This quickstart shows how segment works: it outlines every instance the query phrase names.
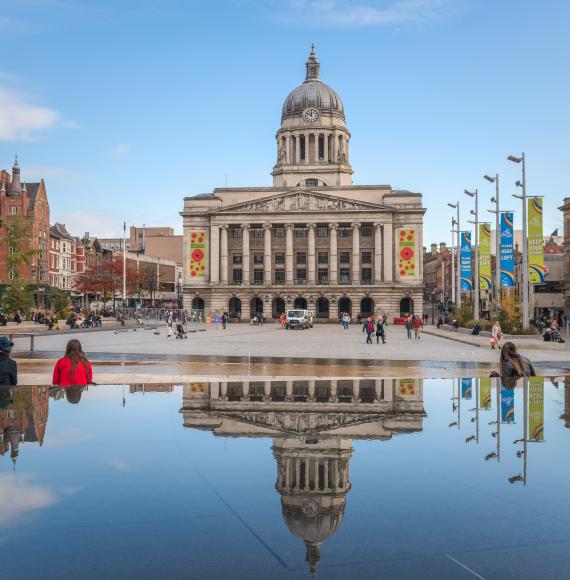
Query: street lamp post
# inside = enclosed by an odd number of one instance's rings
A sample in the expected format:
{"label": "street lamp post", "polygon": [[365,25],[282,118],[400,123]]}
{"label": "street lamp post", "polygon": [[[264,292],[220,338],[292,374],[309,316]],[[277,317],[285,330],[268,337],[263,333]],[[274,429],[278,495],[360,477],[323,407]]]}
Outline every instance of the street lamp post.
{"label": "street lamp post", "polygon": [[479,230],[478,201],[478,191],[477,189],[473,192],[464,189],[464,193],[475,200],[475,209],[470,212],[475,218],[474,222],[469,223],[474,223],[475,227],[475,271],[473,283],[474,283],[474,320],[478,321],[480,317],[480,303],[479,280]]}
{"label": "street lamp post", "polygon": [[452,208],[457,210],[456,226],[457,228],[457,245],[456,250],[457,254],[456,267],[456,307],[458,310],[461,306],[461,271],[460,248],[460,237],[461,233],[460,224],[460,204],[458,200],[456,203],[448,203],[448,206]]}
{"label": "street lamp post", "polygon": [[451,249],[452,247],[451,256],[451,281],[452,297],[452,301],[455,305],[456,301],[456,287],[455,264],[455,252],[453,248],[454,243],[455,225],[455,218],[452,218],[452,223],[451,232],[452,240]]}
{"label": "street lamp post", "polygon": [[522,164],[522,183],[519,181],[516,182],[517,187],[522,187],[522,196],[515,194],[512,196],[522,200],[522,241],[523,247],[522,286],[522,325],[525,330],[529,328],[529,284],[528,261],[527,221],[527,210],[526,179],[525,155],[523,152],[520,157],[510,155],[506,158],[510,161],[518,164]]}
{"label": "street lamp post", "polygon": [[494,178],[486,174],[483,178],[492,183],[495,183],[496,189],[495,197],[491,197],[491,202],[495,204],[495,210],[487,210],[491,213],[495,214],[496,229],[495,252],[496,256],[495,265],[494,295],[495,309],[498,310],[501,295],[500,274],[500,208],[499,185],[499,174],[497,173]]}

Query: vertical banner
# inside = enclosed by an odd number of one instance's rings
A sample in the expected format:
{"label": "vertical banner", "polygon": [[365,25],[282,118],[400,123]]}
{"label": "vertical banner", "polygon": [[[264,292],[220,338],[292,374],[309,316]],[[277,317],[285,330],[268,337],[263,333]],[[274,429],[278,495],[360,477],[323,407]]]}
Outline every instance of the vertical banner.
{"label": "vertical banner", "polygon": [[463,399],[470,400],[472,399],[472,378],[462,378],[461,381],[461,396]]}
{"label": "vertical banner", "polygon": [[479,224],[479,285],[480,289],[493,289],[493,285],[491,267],[491,228],[489,224]]}
{"label": "vertical banner", "polygon": [[473,290],[472,262],[471,245],[471,232],[461,232],[461,291],[468,292]]}
{"label": "vertical banner", "polygon": [[501,422],[506,423],[514,423],[515,419],[515,392],[514,388],[510,389],[501,386]]}
{"label": "vertical banner", "polygon": [[207,233],[202,230],[191,232],[190,247],[190,273],[191,277],[204,277],[206,273],[207,258],[206,255],[206,247]]}
{"label": "vertical banner", "polygon": [[514,252],[513,216],[513,212],[501,212],[500,231],[500,278],[502,287],[515,287]]}
{"label": "vertical banner", "polygon": [[542,284],[545,280],[544,255],[543,220],[542,198],[528,198],[528,251],[529,273],[529,284]]}
{"label": "vertical banner", "polygon": [[397,392],[400,398],[414,398],[416,395],[416,379],[399,379],[398,388]]}
{"label": "vertical banner", "polygon": [[416,228],[404,228],[399,231],[398,247],[398,257],[399,259],[398,266],[401,277],[412,276],[416,275],[416,254],[415,250],[416,244]]}
{"label": "vertical banner", "polygon": [[484,378],[479,378],[479,392],[480,400],[479,405],[481,409],[488,410],[492,408],[491,385],[492,382],[490,377]]}
{"label": "vertical banner", "polygon": [[544,441],[544,377],[529,377],[528,381],[529,403],[528,437],[529,441]]}

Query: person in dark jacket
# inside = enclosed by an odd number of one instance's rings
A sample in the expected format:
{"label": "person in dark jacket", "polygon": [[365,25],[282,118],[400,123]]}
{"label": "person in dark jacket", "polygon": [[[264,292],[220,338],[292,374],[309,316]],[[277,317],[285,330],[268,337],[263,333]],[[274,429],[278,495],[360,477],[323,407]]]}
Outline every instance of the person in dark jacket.
{"label": "person in dark jacket", "polygon": [[7,386],[13,386],[17,385],[17,365],[15,361],[9,357],[14,345],[7,337],[3,336],[0,339],[0,385]]}
{"label": "person in dark jacket", "polygon": [[529,359],[519,354],[513,342],[506,342],[501,349],[500,360],[500,369],[491,371],[491,376],[506,378],[514,378],[528,376],[536,376],[535,370]]}
{"label": "person in dark jacket", "polygon": [[377,344],[379,343],[380,337],[381,339],[383,344],[385,344],[385,327],[384,329],[385,323],[383,319],[382,320],[378,320],[376,327],[376,334]]}

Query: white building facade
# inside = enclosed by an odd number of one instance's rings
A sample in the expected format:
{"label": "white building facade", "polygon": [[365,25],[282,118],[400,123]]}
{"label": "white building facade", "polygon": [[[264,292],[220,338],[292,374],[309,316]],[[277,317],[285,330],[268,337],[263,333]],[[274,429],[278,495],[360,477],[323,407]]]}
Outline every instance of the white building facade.
{"label": "white building facade", "polygon": [[353,185],[349,149],[351,135],[346,126],[344,107],[338,94],[320,80],[320,64],[313,50],[306,62],[306,81],[290,93],[284,103],[280,127],[276,134],[277,160],[272,172],[273,187],[215,189],[212,193],[185,198],[182,212],[184,231],[184,306],[188,309],[202,310],[206,313],[228,311],[232,316],[247,319],[263,312],[266,318],[273,318],[288,308],[310,308],[321,321],[336,321],[342,312],[365,315],[387,313],[390,318],[422,311],[422,282],[423,208],[421,194],[392,189],[389,185]]}

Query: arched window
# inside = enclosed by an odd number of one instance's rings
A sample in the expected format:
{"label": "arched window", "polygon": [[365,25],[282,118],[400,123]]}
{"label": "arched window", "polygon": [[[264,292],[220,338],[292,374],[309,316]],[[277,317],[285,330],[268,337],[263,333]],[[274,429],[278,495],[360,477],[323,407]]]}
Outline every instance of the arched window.
{"label": "arched window", "polygon": [[352,304],[350,298],[346,297],[343,297],[339,299],[338,304],[338,308],[339,314],[346,313],[347,313],[352,316]]}
{"label": "arched window", "polygon": [[301,297],[296,297],[294,303],[294,308],[299,309],[307,309],[307,302],[305,298]]}
{"label": "arched window", "polygon": [[250,306],[250,312],[251,318],[252,318],[256,317],[258,313],[262,313],[264,310],[264,305],[262,299],[258,297],[255,297],[251,299]]}
{"label": "arched window", "polygon": [[229,305],[228,306],[229,310],[229,314],[231,318],[241,318],[241,301],[240,299],[236,297],[232,297],[229,301]]}
{"label": "arched window", "polygon": [[309,178],[305,180],[305,185],[308,187],[317,187],[319,184],[318,179],[313,178]]}
{"label": "arched window", "polygon": [[329,318],[329,300],[325,297],[319,297],[317,301],[316,308],[316,318]]}
{"label": "arched window", "polygon": [[280,297],[277,297],[273,299],[272,312],[273,318],[278,318],[281,314],[285,312],[285,303],[284,299]]}
{"label": "arched window", "polygon": [[203,314],[205,305],[203,299],[199,297],[195,297],[192,301],[192,311],[201,314]]}
{"label": "arched window", "polygon": [[373,299],[369,297],[366,297],[361,300],[360,311],[361,315],[364,316],[371,316],[374,312],[374,303]]}
{"label": "arched window", "polygon": [[413,314],[413,302],[412,298],[408,297],[405,297],[401,299],[400,304],[400,315],[401,317],[408,316],[412,314]]}

